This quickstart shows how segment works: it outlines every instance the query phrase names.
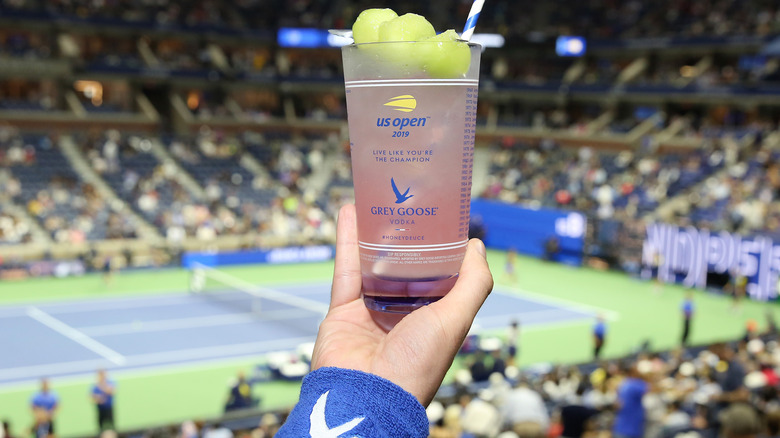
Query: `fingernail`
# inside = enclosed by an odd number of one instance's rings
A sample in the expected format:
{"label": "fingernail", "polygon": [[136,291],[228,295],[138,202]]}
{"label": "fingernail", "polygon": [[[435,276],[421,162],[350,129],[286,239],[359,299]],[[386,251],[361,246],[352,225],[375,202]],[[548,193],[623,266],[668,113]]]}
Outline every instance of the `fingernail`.
{"label": "fingernail", "polygon": [[486,257],[486,249],[484,243],[479,239],[475,239],[477,244],[476,247],[477,252],[484,257],[482,258]]}

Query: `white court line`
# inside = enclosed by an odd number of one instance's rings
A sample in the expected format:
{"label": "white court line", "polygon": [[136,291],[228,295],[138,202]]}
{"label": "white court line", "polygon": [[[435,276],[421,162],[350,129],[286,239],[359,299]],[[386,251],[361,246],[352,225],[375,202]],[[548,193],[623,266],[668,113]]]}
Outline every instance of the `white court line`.
{"label": "white court line", "polygon": [[[95,301],[85,301],[69,303],[53,304],[39,304],[40,307],[45,307],[47,312],[51,315],[56,315],[78,313],[86,313],[107,310],[118,310],[177,306],[188,305],[198,302],[203,296],[198,295],[195,302],[192,295],[178,295],[156,298],[147,297],[142,300],[127,300],[136,302],[125,302],[125,299],[102,299]],[[26,311],[21,307],[11,307],[9,308],[0,308],[0,319],[14,317],[26,316]],[[286,291],[280,291],[280,293],[286,293],[290,295],[301,296],[314,295],[326,293],[323,291],[308,291],[301,293],[293,293]],[[243,298],[238,297],[233,300],[240,300]],[[329,293],[330,285],[327,291]]]}
{"label": "white court line", "polygon": [[223,315],[205,316],[160,320],[130,322],[84,327],[78,329],[89,336],[103,336],[136,333],[177,330],[184,329],[201,328],[228,325],[248,324],[265,321],[278,321],[296,318],[319,317],[319,314],[313,315],[314,312],[296,309],[268,311],[266,316],[262,311],[258,313],[234,313]]}
{"label": "white court line", "polygon": [[47,313],[57,315],[62,314],[94,312],[95,311],[155,307],[178,306],[186,303],[189,295],[183,294],[172,295],[152,297],[105,298],[93,299],[89,299],[66,302],[42,302],[33,304],[29,303],[25,304],[12,305],[6,308],[0,308],[0,318],[26,316],[26,308],[32,306],[40,308],[45,308]]}
{"label": "white court line", "polygon": [[50,377],[61,373],[82,372],[95,372],[95,370],[102,368],[110,368],[113,364],[105,359],[92,359],[88,360],[74,361],[54,363],[42,365],[35,365],[20,367],[0,369],[0,380],[4,380],[11,379],[28,377],[37,379],[43,376]]}
{"label": "white court line", "polygon": [[[242,368],[246,366],[245,362],[250,359],[262,359],[263,353],[250,353],[241,355],[231,356],[227,358],[215,358],[203,359],[196,362],[186,362],[168,365],[160,364],[148,365],[130,368],[113,368],[109,366],[102,366],[98,365],[86,371],[78,368],[74,374],[60,376],[56,380],[57,387],[79,384],[94,383],[94,369],[105,368],[109,370],[116,380],[141,378],[151,376],[160,376],[174,374],[180,374],[184,372],[195,372],[206,369],[212,369],[216,367],[230,367],[234,364],[241,364]],[[40,382],[38,378],[28,378],[24,380],[16,380],[12,382],[0,382],[0,391],[7,390],[35,390],[39,388]]]}
{"label": "white court line", "polygon": [[[519,297],[526,300],[542,304],[551,305],[555,305],[571,310],[581,312],[585,312],[589,314],[596,313],[602,313],[608,321],[615,321],[620,319],[619,313],[612,310],[585,304],[561,298],[550,296],[520,288],[501,284],[493,291],[503,295],[510,296]],[[519,295],[502,291],[501,289],[514,291],[519,293]]]}
{"label": "white court line", "polygon": [[[531,325],[544,325],[545,321],[541,318],[546,318],[550,316],[561,316],[561,308],[557,309],[543,309],[527,312],[506,314],[493,316],[483,317],[476,316],[475,323],[483,329],[486,322],[494,322],[498,321],[502,322],[503,326],[508,326],[510,321],[514,319],[518,320],[524,324],[528,323]],[[581,317],[576,319],[584,319],[588,318],[588,315],[581,315]],[[549,324],[554,324],[562,321],[550,321]]]}
{"label": "white court line", "polygon": [[[0,319],[26,316],[26,307],[31,306],[43,307],[51,315],[91,312],[93,311],[138,308],[177,306],[192,303],[192,294],[180,293],[149,296],[111,297],[82,299],[71,301],[66,301],[10,304],[6,307],[0,307]],[[279,292],[297,296],[317,295],[327,293],[329,298],[331,283],[318,280],[312,280],[298,285],[292,286],[280,283],[266,286],[266,288]]]}
{"label": "white court line", "polygon": [[[149,297],[134,299],[103,299],[95,301],[78,301],[71,303],[65,303],[56,305],[44,304],[39,305],[46,308],[49,313],[56,314],[83,313],[106,310],[119,310],[154,307],[180,306],[188,301],[188,296],[185,294],[161,297]],[[58,308],[60,306],[66,308]]]}
{"label": "white court line", "polygon": [[123,365],[126,359],[120,354],[76,329],[66,324],[34,306],[27,308],[27,315],[37,321],[64,336],[118,365]]}
{"label": "white court line", "polygon": [[[525,333],[540,331],[545,330],[557,330],[572,327],[586,326],[591,327],[591,322],[587,321],[587,319],[581,318],[574,320],[567,320],[546,324],[533,324],[526,328],[522,328],[522,332]],[[589,336],[591,332],[587,331],[586,332]]]}
{"label": "white court line", "polygon": [[161,320],[139,321],[83,327],[78,328],[81,332],[90,336],[103,336],[123,334],[174,330],[216,326],[241,324],[253,322],[252,313],[232,314]]}
{"label": "white court line", "polygon": [[[279,339],[249,343],[203,347],[181,350],[135,355],[126,357],[126,366],[136,366],[171,363],[198,359],[220,357],[233,354],[247,354],[248,350],[257,353],[263,353],[279,349],[289,349],[291,345],[297,345],[304,342],[314,341],[315,335],[304,337]],[[62,373],[83,372],[93,372],[98,367],[105,365],[105,361],[97,360],[81,361],[57,363],[35,366],[0,369],[0,380],[27,378],[36,378],[42,376],[50,376]]]}
{"label": "white court line", "polygon": [[218,346],[199,347],[190,349],[174,351],[168,351],[156,353],[150,353],[131,356],[132,361],[130,365],[142,365],[160,362],[176,361],[206,357],[210,357],[215,355],[219,356],[236,353],[245,353],[249,350],[254,350],[267,349],[274,350],[282,348],[289,349],[290,345],[297,345],[301,343],[311,341],[315,338],[316,334],[310,336],[294,338],[285,338],[247,343]]}

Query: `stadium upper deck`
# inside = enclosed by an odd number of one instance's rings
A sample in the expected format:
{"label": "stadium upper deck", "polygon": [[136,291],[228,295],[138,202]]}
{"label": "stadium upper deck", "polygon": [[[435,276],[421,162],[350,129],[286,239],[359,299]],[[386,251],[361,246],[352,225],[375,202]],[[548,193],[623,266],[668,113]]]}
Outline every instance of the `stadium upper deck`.
{"label": "stadium upper deck", "polygon": [[[4,199],[4,242],[32,247],[41,242],[151,242],[198,247],[215,239],[225,248],[260,242],[283,244],[298,240],[278,236],[302,236],[299,241],[332,239],[329,217],[348,196],[349,166],[343,151],[346,115],[338,49],[287,49],[276,46],[273,35],[279,26],[347,27],[362,4],[253,1],[229,2],[62,2],[0,1],[0,123],[18,128],[17,148],[37,150],[37,160],[24,164],[13,162],[12,143],[5,143],[2,183],[12,189]],[[502,32],[508,44],[484,51],[480,95],[478,143],[497,145],[491,179],[476,184],[485,197],[591,211],[595,219],[639,220],[648,216],[746,232],[775,232],[777,219],[777,181],[772,177],[778,144],[780,60],[772,42],[780,30],[780,12],[768,1],[689,2],[665,0],[651,8],[643,2],[566,2],[567,8],[536,3],[519,10],[506,1],[493,2],[480,20],[480,30]],[[426,14],[440,30],[459,22],[469,4],[454,1],[451,8],[399,1],[389,7]],[[590,50],[584,58],[556,58],[551,40],[561,33],[587,36]],[[62,186],[74,187],[80,211],[66,211],[55,201],[51,211],[37,208]],[[27,181],[57,154],[64,155],[51,181]],[[44,131],[54,139],[52,146],[41,148],[27,132]],[[590,147],[592,157],[584,161],[568,147]],[[764,211],[765,221],[742,220]],[[73,232],[61,232],[72,223],[82,224]],[[42,256],[40,248],[23,254]],[[120,140],[110,140],[114,128]]]}

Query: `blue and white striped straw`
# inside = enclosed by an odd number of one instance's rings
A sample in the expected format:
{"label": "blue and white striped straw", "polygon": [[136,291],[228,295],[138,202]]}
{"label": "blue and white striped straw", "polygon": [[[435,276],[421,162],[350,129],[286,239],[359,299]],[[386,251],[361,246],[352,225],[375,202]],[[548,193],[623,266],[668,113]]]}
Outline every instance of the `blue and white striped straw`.
{"label": "blue and white striped straw", "polygon": [[476,26],[477,21],[484,4],[484,0],[474,0],[467,19],[461,38],[462,40],[469,41],[473,34]]}

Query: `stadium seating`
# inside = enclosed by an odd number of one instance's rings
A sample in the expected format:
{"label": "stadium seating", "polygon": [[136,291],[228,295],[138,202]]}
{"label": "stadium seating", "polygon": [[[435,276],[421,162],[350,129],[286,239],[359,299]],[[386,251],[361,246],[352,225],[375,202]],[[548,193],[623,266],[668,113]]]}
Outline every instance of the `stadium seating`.
{"label": "stadium seating", "polygon": [[28,242],[32,238],[29,225],[25,223],[24,220],[13,214],[4,212],[0,214],[0,245],[5,244],[16,244]]}
{"label": "stadium seating", "polygon": [[[689,193],[714,176],[721,178],[727,163],[711,159],[723,139],[765,138],[771,134],[771,125],[748,125],[745,112],[731,111],[720,124],[713,124],[705,106],[687,110],[673,101],[660,105],[639,103],[650,92],[701,95],[717,90],[758,96],[772,92],[774,78],[772,58],[752,54],[743,59],[725,52],[708,58],[692,54],[664,54],[664,49],[654,49],[646,59],[621,52],[614,56],[601,51],[582,59],[558,58],[539,52],[532,63],[507,51],[486,52],[483,61],[485,91],[478,115],[479,125],[494,138],[518,139],[508,152],[518,156],[491,168],[492,182],[482,196],[549,206],[582,209],[600,220],[626,220],[655,215],[665,200]],[[260,142],[220,131],[238,117],[240,130],[251,132],[253,123],[284,124],[286,119],[322,123],[336,131],[346,114],[339,95],[340,61],[337,51],[289,49],[272,58],[268,40],[248,30],[254,18],[246,14],[254,5],[208,5],[193,0],[175,18],[175,35],[140,38],[133,32],[103,35],[88,41],[81,33],[67,30],[49,52],[34,56],[71,60],[74,71],[110,72],[120,78],[120,85],[102,84],[106,99],[95,98],[93,90],[76,87],[79,104],[69,99],[66,112],[119,116],[147,112],[139,101],[147,96],[129,80],[138,76],[166,82],[166,74],[195,80],[178,98],[196,118],[180,118],[193,129],[203,121],[214,124],[214,135],[227,136],[239,152],[223,157],[205,154],[197,137],[180,131],[149,139],[188,150],[189,159],[173,154],[177,166],[195,179],[196,184],[212,197],[202,199],[173,178],[159,176],[165,168],[149,152],[120,155],[118,168],[99,173],[115,193],[164,236],[184,205],[197,204],[209,223],[220,223],[220,214],[244,224],[228,231],[218,224],[216,234],[232,234],[262,228],[263,205],[272,205],[282,187],[290,189],[312,171],[304,167],[292,173],[277,166],[286,153],[280,142],[293,137],[264,128]],[[131,27],[171,25],[164,16],[175,11],[162,2],[155,13],[93,5],[86,9],[87,24],[101,30],[106,23],[130,17]],[[43,41],[54,41],[54,30],[44,26],[37,31],[11,29],[1,34],[9,55],[23,58],[42,51]],[[689,207],[692,222],[725,229],[730,227],[722,219],[730,204],[724,199]],[[7,13],[48,22],[48,17],[73,18],[76,10],[68,7],[40,10],[32,3],[16,2],[1,6]],[[320,210],[333,211],[327,204],[331,192],[350,185],[348,173],[333,172],[314,199]],[[203,26],[234,36],[237,29],[253,42],[249,47],[227,37],[223,42],[194,42],[189,35]],[[29,100],[2,98],[0,109],[8,114],[47,109],[33,94]],[[582,33],[597,42],[600,36],[628,35],[635,31],[611,21]],[[233,92],[220,85],[260,80],[271,87],[263,91]],[[152,98],[156,111],[176,118],[178,107],[166,108],[166,99]],[[626,96],[618,107],[585,97],[597,95]],[[126,179],[137,179],[149,189],[143,193],[122,189]],[[245,152],[266,169],[249,170],[239,163]],[[641,24],[659,19],[641,7],[632,14]],[[663,34],[687,39],[676,21],[667,24]],[[588,146],[593,157],[586,164],[570,146]],[[499,26],[512,12],[487,18],[486,29]],[[145,210],[139,206],[140,197],[149,202],[153,196],[159,209]],[[262,20],[285,20],[289,12],[284,5],[276,14]],[[625,153],[600,148],[602,140],[617,144]],[[745,35],[760,34],[755,23],[740,27]],[[298,153],[306,155],[311,139],[295,143]],[[106,236],[100,225],[87,236],[90,241]],[[762,170],[751,166],[751,151],[739,157],[754,173]],[[559,22],[575,18],[567,13],[546,16]],[[540,94],[531,102],[520,97],[529,90]],[[707,20],[707,14],[698,11],[687,20]],[[714,30],[704,26],[700,33],[715,38]],[[692,151],[682,151],[676,144],[695,145]],[[568,98],[564,104],[552,102],[562,93]],[[25,190],[21,201],[30,201],[31,188]],[[185,232],[196,237],[197,224]],[[302,139],[313,138],[301,127]],[[771,120],[771,110],[758,115]],[[666,149],[660,138],[677,150]],[[282,91],[279,84],[289,84],[288,91]],[[543,151],[538,159],[531,150]],[[574,30],[583,24],[570,23]]]}
{"label": "stadium seating", "polygon": [[12,162],[9,166],[12,175],[20,184],[19,203],[25,206],[28,211],[50,235],[55,241],[76,243],[88,240],[96,240],[131,237],[135,232],[131,219],[115,214],[90,184],[84,182],[71,166],[62,151],[45,136],[18,136],[11,139],[8,154],[13,154],[12,149],[23,147],[28,158],[21,162]]}

